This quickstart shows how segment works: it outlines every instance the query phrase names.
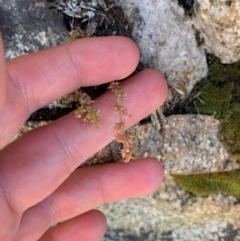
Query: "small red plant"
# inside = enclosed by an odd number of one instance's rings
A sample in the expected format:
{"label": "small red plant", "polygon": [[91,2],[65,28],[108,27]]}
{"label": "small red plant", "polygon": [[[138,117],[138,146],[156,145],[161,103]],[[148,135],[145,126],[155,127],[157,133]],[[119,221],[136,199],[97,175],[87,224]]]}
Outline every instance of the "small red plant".
{"label": "small red plant", "polygon": [[75,114],[76,118],[81,118],[84,122],[92,124],[94,126],[98,127],[99,125],[99,123],[100,111],[91,106],[92,102],[93,104],[94,102],[89,95],[80,91],[79,96],[79,100],[80,106],[75,110]]}
{"label": "small red plant", "polygon": [[127,98],[126,91],[125,89],[122,89],[119,82],[111,82],[108,88],[111,92],[115,94],[117,100],[114,104],[115,110],[119,115],[120,119],[119,123],[116,123],[114,128],[116,133],[115,137],[118,142],[123,144],[123,147],[121,151],[121,155],[123,159],[123,161],[127,163],[128,162],[133,158],[132,155],[132,147],[134,143],[134,140],[132,136],[127,133],[126,132],[126,128],[124,122],[124,116],[128,116],[127,108],[123,106],[122,102]]}
{"label": "small red plant", "polygon": [[[115,136],[117,141],[123,145],[121,152],[122,159],[125,163],[129,162],[132,158],[132,152],[134,141],[133,137],[126,132],[126,128],[124,122],[124,117],[128,115],[127,109],[122,103],[127,97],[126,90],[122,89],[119,82],[111,82],[108,88],[111,92],[115,94],[116,98],[116,102],[114,104],[114,110],[118,113],[120,118],[119,123],[116,123],[114,127],[116,135]],[[100,112],[90,105],[94,102],[89,95],[80,91],[79,96],[79,101],[80,105],[75,111],[76,118],[81,118],[85,122],[89,123],[97,127],[99,126],[99,122]]]}

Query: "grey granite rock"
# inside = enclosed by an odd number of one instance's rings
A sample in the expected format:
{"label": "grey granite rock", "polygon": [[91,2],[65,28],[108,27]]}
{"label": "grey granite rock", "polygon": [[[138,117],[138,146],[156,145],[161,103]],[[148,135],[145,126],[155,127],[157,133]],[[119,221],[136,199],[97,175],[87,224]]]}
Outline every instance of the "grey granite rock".
{"label": "grey granite rock", "polygon": [[162,137],[161,152],[163,165],[166,172],[175,173],[181,173],[186,174],[216,172],[237,169],[240,167],[236,160],[232,159],[230,154],[229,154],[219,136],[219,134],[221,127],[220,122],[212,116],[196,115],[173,115],[165,119],[167,120],[162,125]]}
{"label": "grey granite rock", "polygon": [[[213,116],[195,115],[173,115],[166,118],[162,124],[161,131],[157,130],[151,123],[142,125],[137,125],[128,131],[135,137],[135,146],[133,152],[135,158],[146,157],[153,157],[161,161],[164,167],[165,173],[177,174],[179,173],[184,174],[205,173],[225,171],[228,171],[240,168],[239,163],[234,159],[230,155],[219,137],[219,133],[221,126],[218,120],[216,120]],[[89,163],[100,163],[118,160],[117,155],[121,146],[114,141],[100,152],[88,160]]]}
{"label": "grey granite rock", "polygon": [[8,1],[0,0],[0,29],[2,33],[5,49],[6,58],[10,59],[17,56],[33,52],[58,45],[66,41],[68,35],[68,31],[64,25],[62,17],[55,11],[50,11],[49,9],[50,5],[44,0],[33,0],[29,1],[13,0]]}
{"label": "grey granite rock", "polygon": [[[239,217],[240,205],[234,197],[226,197],[219,195],[214,195],[208,198],[194,197],[179,188],[175,183],[170,176],[167,176],[159,190],[155,193],[145,197],[134,199],[121,201],[117,203],[107,204],[100,208],[106,214],[110,231],[104,241],[129,240],[128,237],[132,235],[134,238],[131,240],[158,241],[231,241],[238,241],[240,236],[240,226]],[[110,230],[128,230],[125,234],[126,239],[121,238],[118,232]]]}
{"label": "grey granite rock", "polygon": [[[161,71],[167,78],[169,85],[173,87],[176,92],[182,96],[184,96],[190,92],[196,83],[206,76],[208,70],[206,60],[204,49],[198,47],[195,37],[195,31],[192,27],[192,22],[184,13],[184,9],[178,5],[178,0],[172,0],[162,1],[156,0],[120,0],[118,2],[124,9],[129,21],[134,23],[132,35],[140,48],[141,52],[141,58],[142,62]],[[169,97],[171,100],[171,91]]]}

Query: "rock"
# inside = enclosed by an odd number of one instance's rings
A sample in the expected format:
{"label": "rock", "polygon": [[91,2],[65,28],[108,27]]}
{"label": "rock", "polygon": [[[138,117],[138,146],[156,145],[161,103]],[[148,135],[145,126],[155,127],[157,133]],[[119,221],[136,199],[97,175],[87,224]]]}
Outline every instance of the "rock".
{"label": "rock", "polygon": [[58,45],[65,42],[69,33],[64,25],[62,17],[55,11],[50,11],[49,4],[42,0],[20,1],[10,0],[12,1],[6,1],[0,0],[0,29],[2,33],[5,49],[6,58],[9,59],[25,54],[33,52]]}
{"label": "rock", "polygon": [[236,160],[232,159],[230,154],[227,151],[219,137],[219,133],[221,126],[219,121],[212,116],[196,115],[173,115],[168,117],[162,127],[162,143],[161,147],[162,153],[162,161],[166,172],[175,173],[191,174],[196,173],[205,173],[225,171],[236,169],[240,167]]}
{"label": "rock", "polygon": [[208,52],[212,53],[219,58],[220,58],[222,63],[232,63],[240,60],[240,4],[238,0],[228,0],[230,1],[222,0],[217,1],[205,0],[195,0],[194,7],[195,16],[193,19],[194,26],[200,31],[204,39],[204,44]]}
{"label": "rock", "polygon": [[169,85],[175,89],[175,91],[183,97],[191,91],[194,85],[204,77],[207,75],[207,64],[204,50],[198,47],[196,42],[195,35],[191,20],[185,17],[183,8],[179,6],[177,0],[159,1],[120,0],[118,2],[123,8],[130,22],[134,23],[132,36],[140,48],[141,54],[141,61],[148,66],[156,68],[164,74],[167,78]]}
{"label": "rock", "polygon": [[[234,159],[230,155],[219,138],[219,133],[221,126],[218,120],[211,116],[197,115],[174,115],[167,117],[163,123],[160,131],[156,130],[152,124],[137,125],[128,131],[135,137],[135,147],[133,153],[135,158],[148,157],[153,157],[159,160],[163,165],[166,175],[167,173],[176,174],[183,174],[206,173],[228,171],[240,168],[239,163]],[[108,146],[88,160],[88,164],[108,162],[113,160],[117,161],[120,147],[115,141],[108,145]]]}
{"label": "rock", "polygon": [[[188,241],[192,240],[197,241],[202,241],[235,240],[240,234],[240,223],[239,219],[240,205],[235,197],[225,197],[221,195],[214,195],[207,198],[197,197],[192,196],[179,188],[170,176],[166,176],[163,183],[157,192],[151,195],[135,199],[121,201],[117,203],[103,205],[100,209],[106,214],[109,227],[109,233],[104,241],[122,240],[125,241],[130,236],[136,236],[131,240],[160,241]],[[115,231],[115,238],[111,239],[111,230],[125,230],[125,235],[126,239],[122,239],[120,233]]]}

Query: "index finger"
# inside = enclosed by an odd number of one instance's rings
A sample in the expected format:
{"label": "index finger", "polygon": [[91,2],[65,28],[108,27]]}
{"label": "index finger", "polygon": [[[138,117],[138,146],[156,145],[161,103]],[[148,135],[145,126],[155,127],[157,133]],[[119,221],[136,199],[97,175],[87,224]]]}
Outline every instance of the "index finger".
{"label": "index finger", "polygon": [[7,63],[7,68],[11,81],[13,81],[18,89],[19,93],[23,95],[24,99],[29,101],[27,103],[30,111],[34,111],[39,108],[68,93],[82,86],[91,86],[109,82],[113,80],[123,79],[133,72],[137,65],[139,58],[139,52],[133,41],[124,37],[99,37],[97,38],[84,38],[61,46],[16,58]]}
{"label": "index finger", "polygon": [[[98,38],[88,38],[82,39],[51,49],[19,57],[8,62],[6,66],[9,80],[8,84],[6,104],[0,120],[0,126],[4,128],[0,132],[0,149],[9,142],[32,112],[48,104],[54,100],[82,86],[93,85],[97,85],[111,81],[121,79],[127,77],[136,68],[139,58],[139,52],[137,47],[132,40],[124,37],[100,37]],[[8,120],[12,120],[11,124]]]}

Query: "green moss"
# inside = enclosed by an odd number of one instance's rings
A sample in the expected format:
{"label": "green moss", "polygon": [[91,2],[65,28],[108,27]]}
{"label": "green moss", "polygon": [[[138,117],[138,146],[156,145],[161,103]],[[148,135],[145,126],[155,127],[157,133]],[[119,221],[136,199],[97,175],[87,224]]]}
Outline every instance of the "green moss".
{"label": "green moss", "polygon": [[88,37],[86,33],[86,31],[81,30],[83,29],[77,28],[73,30],[69,33],[69,36],[67,40],[67,42],[70,42],[81,38]]}
{"label": "green moss", "polygon": [[195,195],[206,196],[216,193],[221,193],[227,195],[233,195],[239,198],[240,194],[240,170],[236,170],[234,171],[228,172],[214,173],[206,174],[184,175],[172,175],[179,186],[192,193]]}
{"label": "green moss", "polygon": [[231,154],[240,161],[240,62],[235,63],[230,65],[221,64],[219,60],[213,57],[209,57],[210,64],[208,77],[206,78],[198,89],[199,93],[198,98],[193,99],[193,103],[190,105],[193,112],[202,114],[213,115],[218,119],[219,119],[222,124],[221,136],[224,142],[226,147]]}

